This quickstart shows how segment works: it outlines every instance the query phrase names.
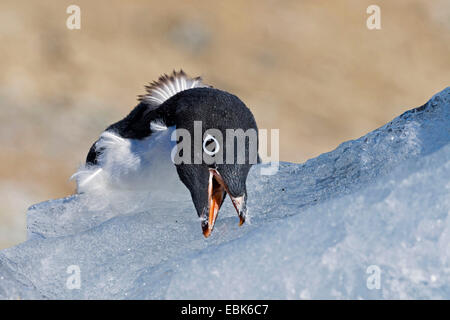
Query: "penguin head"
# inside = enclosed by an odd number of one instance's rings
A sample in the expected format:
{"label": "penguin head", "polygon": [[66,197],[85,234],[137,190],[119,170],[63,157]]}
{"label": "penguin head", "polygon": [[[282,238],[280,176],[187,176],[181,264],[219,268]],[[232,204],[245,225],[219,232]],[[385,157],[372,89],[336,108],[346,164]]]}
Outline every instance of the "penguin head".
{"label": "penguin head", "polygon": [[196,88],[179,93],[168,101],[169,109],[171,105],[172,110],[165,113],[173,115],[173,123],[176,127],[177,142],[176,153],[174,160],[180,179],[189,190],[198,215],[201,219],[201,223],[204,236],[208,237],[212,231],[219,211],[225,199],[228,194],[239,217],[239,225],[244,224],[247,213],[247,194],[246,183],[248,174],[252,165],[258,163],[258,129],[254,118],[251,112],[240,99],[229,93],[220,90],[209,88]]}
{"label": "penguin head", "polygon": [[[238,97],[227,92],[215,89],[203,83],[200,77],[190,78],[181,70],[168,75],[164,74],[146,87],[146,93],[139,96],[140,103],[123,119],[109,126],[102,135],[92,146],[87,156],[85,169],[76,173],[78,187],[92,182],[98,174],[104,170],[105,157],[112,155],[119,167],[125,162],[125,176],[129,169],[128,162],[135,162],[136,157],[145,157],[129,146],[129,139],[140,140],[153,137],[147,146],[166,135],[153,134],[157,132],[175,128],[175,135],[171,133],[171,140],[176,141],[176,145],[172,150],[172,160],[176,167],[179,178],[189,190],[197,213],[202,221],[203,234],[206,238],[211,234],[219,211],[227,194],[230,198],[239,216],[240,226],[244,223],[247,213],[247,196],[246,181],[251,166],[258,162],[258,129],[252,113]],[[119,156],[114,147],[118,144],[121,146]],[[149,155],[154,149],[146,151]],[[131,157],[123,157],[124,153]]]}

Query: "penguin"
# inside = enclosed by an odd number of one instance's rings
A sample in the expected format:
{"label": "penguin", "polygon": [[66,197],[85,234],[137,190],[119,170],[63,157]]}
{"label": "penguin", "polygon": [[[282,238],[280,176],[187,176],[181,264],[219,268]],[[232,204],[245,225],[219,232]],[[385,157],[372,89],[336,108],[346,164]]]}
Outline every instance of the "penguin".
{"label": "penguin", "polygon": [[260,162],[258,151],[258,129],[254,116],[248,107],[236,96],[203,83],[201,77],[189,77],[183,70],[173,71],[170,75],[165,74],[145,87],[146,93],[138,96],[138,104],[125,118],[108,126],[93,144],[88,153],[85,162],[73,176],[77,184],[77,193],[88,193],[95,190],[105,192],[110,188],[116,189],[143,190],[161,187],[170,175],[181,181],[190,193],[193,204],[200,220],[204,237],[208,238],[213,230],[218,213],[228,194],[239,218],[239,227],[245,222],[247,215],[247,194],[246,183],[248,174],[252,165]]}

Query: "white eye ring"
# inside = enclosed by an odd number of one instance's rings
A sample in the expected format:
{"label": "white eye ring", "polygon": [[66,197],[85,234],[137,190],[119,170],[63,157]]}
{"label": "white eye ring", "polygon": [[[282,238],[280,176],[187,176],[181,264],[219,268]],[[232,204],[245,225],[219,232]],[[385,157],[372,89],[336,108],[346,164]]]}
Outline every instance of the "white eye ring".
{"label": "white eye ring", "polygon": [[[211,156],[214,155],[220,151],[220,146],[217,140],[217,139],[212,136],[208,134],[205,138],[203,142],[203,149],[205,153]],[[206,143],[210,141],[214,141],[215,145],[215,147],[213,151],[209,151],[206,147]]]}

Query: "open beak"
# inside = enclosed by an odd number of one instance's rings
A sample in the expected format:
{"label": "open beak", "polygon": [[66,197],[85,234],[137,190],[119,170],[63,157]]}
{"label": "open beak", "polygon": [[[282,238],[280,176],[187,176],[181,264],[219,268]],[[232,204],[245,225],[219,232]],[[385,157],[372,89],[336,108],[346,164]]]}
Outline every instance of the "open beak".
{"label": "open beak", "polygon": [[246,208],[244,195],[240,197],[234,197],[229,193],[228,188],[226,184],[218,171],[214,169],[210,168],[209,171],[208,196],[208,218],[202,221],[202,228],[204,237],[209,237],[214,227],[215,222],[220,208],[223,202],[226,193],[228,193],[240,219],[239,226],[240,226],[245,222],[246,214]]}

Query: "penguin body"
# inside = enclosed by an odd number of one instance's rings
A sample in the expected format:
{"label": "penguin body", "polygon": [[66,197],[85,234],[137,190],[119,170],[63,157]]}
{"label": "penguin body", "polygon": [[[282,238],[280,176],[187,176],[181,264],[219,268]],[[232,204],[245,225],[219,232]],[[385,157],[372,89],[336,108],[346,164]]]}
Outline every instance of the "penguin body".
{"label": "penguin body", "polygon": [[[123,119],[109,126],[92,146],[87,156],[85,164],[73,176],[77,182],[77,192],[82,193],[96,190],[105,192],[109,189],[150,190],[183,183],[189,190],[198,215],[202,220],[203,235],[209,236],[213,228],[217,214],[228,193],[240,217],[240,225],[245,219],[247,210],[245,204],[247,196],[245,182],[251,165],[249,148],[251,144],[246,140],[244,150],[231,150],[226,143],[206,134],[206,130],[216,130],[224,135],[227,130],[257,130],[256,122],[250,111],[240,99],[229,93],[204,85],[200,78],[189,78],[183,71],[175,72],[171,76],[164,75],[147,87],[147,93],[139,97],[140,103]],[[244,163],[216,163],[194,162],[199,149],[194,144],[181,152],[189,152],[189,161],[174,164],[174,154],[178,154],[177,144],[181,139],[175,130],[184,130],[194,137],[196,123],[201,123],[201,142],[203,149],[213,140],[216,149],[222,151],[223,155],[233,151],[235,161],[240,154],[248,161]]]}

